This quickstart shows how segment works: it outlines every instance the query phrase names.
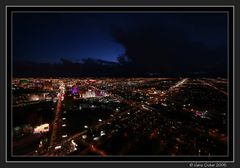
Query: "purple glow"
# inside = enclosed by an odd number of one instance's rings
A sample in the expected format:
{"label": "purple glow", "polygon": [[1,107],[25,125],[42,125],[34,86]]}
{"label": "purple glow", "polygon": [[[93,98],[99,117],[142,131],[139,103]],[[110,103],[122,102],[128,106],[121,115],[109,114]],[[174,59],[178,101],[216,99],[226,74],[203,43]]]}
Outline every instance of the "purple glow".
{"label": "purple glow", "polygon": [[78,86],[76,86],[72,88],[72,94],[75,94],[73,95],[78,94],[79,90]]}

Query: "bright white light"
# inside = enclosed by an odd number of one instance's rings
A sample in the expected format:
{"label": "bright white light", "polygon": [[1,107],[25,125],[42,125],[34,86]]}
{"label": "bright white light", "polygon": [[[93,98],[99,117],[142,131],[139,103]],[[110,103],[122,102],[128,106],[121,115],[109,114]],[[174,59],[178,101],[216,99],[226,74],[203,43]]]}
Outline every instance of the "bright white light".
{"label": "bright white light", "polygon": [[106,135],[105,131],[101,131],[100,134],[100,136],[102,136]]}
{"label": "bright white light", "polygon": [[84,128],[88,128],[88,126],[86,125],[84,125]]}
{"label": "bright white light", "polygon": [[56,146],[55,149],[56,150],[61,148],[61,146]]}
{"label": "bright white light", "polygon": [[75,140],[71,140],[71,143],[75,146],[79,146],[73,141]]}
{"label": "bright white light", "polygon": [[99,137],[94,137],[93,140],[96,141],[100,139]]}
{"label": "bright white light", "polygon": [[44,132],[48,132],[49,130],[49,124],[45,123],[47,124],[43,124],[39,126],[38,125],[35,129],[34,127],[34,132],[33,133],[35,134]]}
{"label": "bright white light", "polygon": [[67,137],[67,133],[66,135],[62,135],[62,138],[66,138]]}
{"label": "bright white light", "polygon": [[86,139],[87,137],[87,135],[82,135],[82,139]]}
{"label": "bright white light", "polygon": [[62,127],[65,127],[66,125],[67,124],[63,124]]}
{"label": "bright white light", "polygon": [[97,120],[100,122],[102,122],[102,119]]}

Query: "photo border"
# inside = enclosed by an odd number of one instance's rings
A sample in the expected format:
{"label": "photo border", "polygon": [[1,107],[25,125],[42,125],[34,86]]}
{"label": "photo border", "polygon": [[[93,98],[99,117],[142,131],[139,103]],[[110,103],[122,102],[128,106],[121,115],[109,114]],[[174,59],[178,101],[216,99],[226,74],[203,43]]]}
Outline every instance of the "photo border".
{"label": "photo border", "polygon": [[[193,161],[202,162],[220,162],[225,161],[223,162],[233,163],[235,160],[235,148],[233,147],[235,145],[235,107],[235,74],[234,70],[235,68],[234,64],[235,58],[235,41],[234,37],[235,31],[235,16],[234,5],[153,5],[155,6],[149,5],[127,5],[129,6],[121,5],[96,5],[98,6],[92,5],[78,5],[74,6],[70,5],[69,6],[59,5],[36,5],[32,6],[26,5],[6,5],[6,16],[9,17],[9,8],[17,8],[21,7],[22,8],[27,7],[27,8],[31,7],[38,8],[44,8],[48,7],[53,8],[57,7],[58,9],[67,7],[76,8],[80,8],[84,7],[88,8],[95,7],[113,7],[120,8],[125,7],[129,8],[133,7],[142,8],[155,8],[155,9],[160,7],[169,8],[192,8],[198,9],[205,8],[232,8],[232,11],[228,14],[232,14],[232,18],[228,17],[233,20],[231,21],[233,25],[229,24],[229,28],[234,31],[229,31],[229,45],[233,50],[229,49],[229,55],[234,57],[228,60],[233,63],[229,65],[233,65],[233,70],[232,73],[230,72],[232,78],[229,77],[229,84],[231,84],[234,86],[229,88],[229,97],[234,99],[230,101],[233,105],[232,109],[229,114],[230,116],[233,110],[232,118],[231,119],[231,115],[228,122],[232,119],[233,123],[232,125],[233,129],[231,129],[233,141],[232,144],[233,146],[230,145],[228,146],[233,149],[232,156],[232,160],[224,160],[221,156],[221,160],[192,160],[184,161],[176,159],[178,157],[170,157],[174,160],[162,161],[164,160],[152,161],[153,160],[147,161],[142,161],[142,157],[140,158],[141,160],[134,161],[118,160],[111,161],[107,160],[94,160],[94,162],[126,162],[130,162],[134,163],[135,162],[140,163],[138,162],[164,163],[168,163],[195,162]],[[8,53],[11,52],[12,41],[9,41],[9,33],[12,33],[7,30],[9,26],[10,22],[7,22],[7,21],[10,18],[6,19],[6,29],[5,27],[6,33],[6,65],[8,72],[12,72],[11,67],[9,63],[9,58]],[[11,160],[12,155],[9,158],[9,154],[7,151],[9,147],[9,143],[7,143],[7,137],[9,137],[9,129],[8,129],[6,139],[6,150],[7,158],[6,162],[24,162],[24,160]],[[76,160],[74,161],[62,160],[62,156],[56,158],[61,158],[61,160],[57,160],[51,161],[48,159],[52,157],[47,157],[46,163],[57,162],[93,162],[93,160],[83,161]],[[6,86],[8,86],[7,93],[8,96],[12,89],[9,87],[9,82],[11,86],[11,80],[9,77],[9,73],[5,72],[8,77],[6,82]],[[9,121],[9,114],[10,113],[6,113],[6,121]],[[35,160],[33,161],[25,161],[28,162],[45,162],[40,160]],[[8,124],[10,122],[6,122],[6,129]],[[6,95],[6,101],[9,99]],[[203,157],[195,157],[199,159]],[[230,93],[234,94],[230,96]],[[7,105],[9,107],[9,101]],[[228,136],[230,140],[231,137]],[[42,156],[38,158],[43,158]],[[231,71],[232,69],[228,69]],[[10,51],[9,49],[10,46]],[[155,157],[150,157],[153,158]],[[6,111],[7,112],[7,108]]]}

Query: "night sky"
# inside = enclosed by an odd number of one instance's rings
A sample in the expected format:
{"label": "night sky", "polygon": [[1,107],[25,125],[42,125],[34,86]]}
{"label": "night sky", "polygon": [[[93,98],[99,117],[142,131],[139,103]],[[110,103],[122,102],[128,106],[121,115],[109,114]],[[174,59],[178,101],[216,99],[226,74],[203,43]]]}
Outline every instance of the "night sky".
{"label": "night sky", "polygon": [[64,76],[73,75],[107,75],[152,74],[173,75],[202,74],[226,75],[227,65],[227,13],[14,13],[13,18],[13,67],[15,76],[48,75]]}

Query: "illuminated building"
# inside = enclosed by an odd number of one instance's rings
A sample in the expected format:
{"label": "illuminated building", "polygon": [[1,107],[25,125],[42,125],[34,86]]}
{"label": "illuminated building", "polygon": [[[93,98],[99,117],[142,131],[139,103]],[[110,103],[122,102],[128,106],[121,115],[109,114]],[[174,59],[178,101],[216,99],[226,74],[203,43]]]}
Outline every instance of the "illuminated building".
{"label": "illuminated building", "polygon": [[46,90],[53,90],[52,81],[45,81],[43,85],[43,89]]}
{"label": "illuminated building", "polygon": [[72,94],[74,95],[78,94],[79,90],[78,86],[76,86],[72,88]]}
{"label": "illuminated building", "polygon": [[47,132],[49,131],[49,124],[45,123],[47,124],[43,124],[34,128],[34,132],[32,133],[37,134]]}

